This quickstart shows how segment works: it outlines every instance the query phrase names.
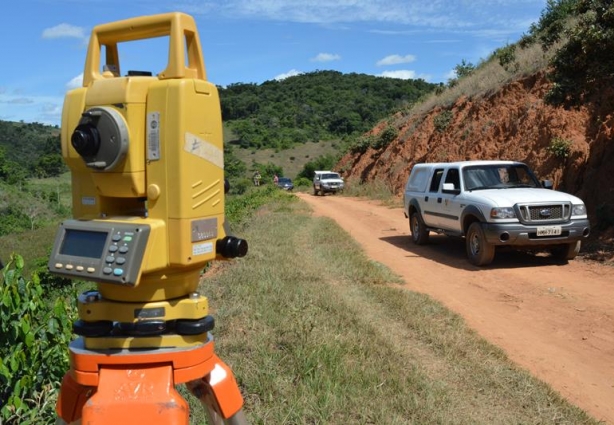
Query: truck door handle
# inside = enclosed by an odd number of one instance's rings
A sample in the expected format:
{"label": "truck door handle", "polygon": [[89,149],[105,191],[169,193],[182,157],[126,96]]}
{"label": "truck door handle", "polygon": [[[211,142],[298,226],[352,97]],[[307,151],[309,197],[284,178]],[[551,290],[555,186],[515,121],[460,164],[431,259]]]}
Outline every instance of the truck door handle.
{"label": "truck door handle", "polygon": [[437,203],[442,203],[442,198],[438,198],[437,201]]}
{"label": "truck door handle", "polygon": [[428,202],[429,198],[429,196],[425,196],[425,202]]}

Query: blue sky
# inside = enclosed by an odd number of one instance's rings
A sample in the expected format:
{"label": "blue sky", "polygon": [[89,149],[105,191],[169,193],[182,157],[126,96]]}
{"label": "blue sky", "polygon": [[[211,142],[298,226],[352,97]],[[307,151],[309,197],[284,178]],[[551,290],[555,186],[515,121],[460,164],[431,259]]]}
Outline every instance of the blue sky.
{"label": "blue sky", "polygon": [[[221,87],[234,83],[257,83],[317,70],[335,70],[345,73],[359,73],[396,78],[421,78],[430,82],[445,82],[453,76],[452,71],[463,60],[476,64],[497,48],[517,41],[539,18],[547,0],[237,0],[11,0],[3,3],[0,23],[0,119],[59,125],[65,91],[80,85],[90,31],[96,25],[138,16],[178,11],[190,14],[195,18],[200,36],[208,79]],[[143,42],[128,53],[138,66],[129,69],[161,70],[166,54],[165,46],[155,42]]]}

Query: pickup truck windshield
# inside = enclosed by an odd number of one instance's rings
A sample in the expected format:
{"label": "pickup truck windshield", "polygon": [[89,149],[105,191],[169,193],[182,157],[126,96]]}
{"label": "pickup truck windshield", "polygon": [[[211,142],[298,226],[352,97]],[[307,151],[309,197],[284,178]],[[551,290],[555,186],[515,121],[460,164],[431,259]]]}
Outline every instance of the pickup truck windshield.
{"label": "pickup truck windshield", "polygon": [[497,164],[493,165],[488,165],[472,166],[464,168],[462,173],[465,190],[469,191],[473,190],[494,189],[503,189],[523,187],[524,188],[537,188],[541,187],[540,183],[531,172],[528,167],[523,164]]}
{"label": "pickup truck windshield", "polygon": [[340,178],[339,174],[335,173],[326,173],[328,174],[323,174],[321,175],[321,179],[338,179]]}

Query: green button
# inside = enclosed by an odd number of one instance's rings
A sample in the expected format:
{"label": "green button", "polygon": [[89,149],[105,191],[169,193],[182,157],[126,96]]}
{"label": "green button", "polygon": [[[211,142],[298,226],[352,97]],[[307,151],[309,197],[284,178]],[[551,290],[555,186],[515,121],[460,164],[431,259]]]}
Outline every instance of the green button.
{"label": "green button", "polygon": [[132,238],[131,236],[125,236],[123,239],[124,240],[122,241],[129,242],[133,239]]}

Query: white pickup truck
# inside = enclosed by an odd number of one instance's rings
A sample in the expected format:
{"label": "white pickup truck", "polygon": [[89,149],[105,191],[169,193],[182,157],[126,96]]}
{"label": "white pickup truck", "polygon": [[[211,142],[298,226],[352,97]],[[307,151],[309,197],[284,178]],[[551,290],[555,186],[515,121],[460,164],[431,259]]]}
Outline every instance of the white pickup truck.
{"label": "white pickup truck", "polygon": [[548,249],[556,258],[566,261],[575,258],[581,246],[581,240],[588,237],[590,230],[586,207],[581,199],[566,193],[552,190],[552,182],[547,180],[540,183],[528,166],[521,162],[507,161],[464,161],[466,162],[416,164],[412,169],[404,190],[404,212],[409,221],[409,226],[413,242],[419,245],[427,244],[430,231],[465,238],[467,255],[470,262],[477,266],[485,266],[493,261],[496,247],[507,246],[517,249],[534,250]]}
{"label": "white pickup truck", "polygon": [[314,171],[313,185],[313,189],[314,195],[317,195],[318,193],[323,196],[327,193],[334,193],[342,192],[344,188],[344,182],[342,178],[339,173],[331,171],[320,171]]}

